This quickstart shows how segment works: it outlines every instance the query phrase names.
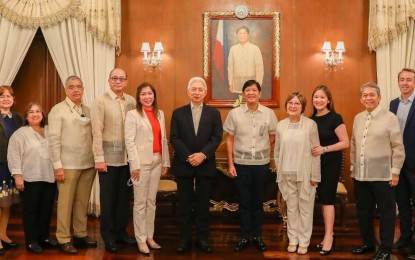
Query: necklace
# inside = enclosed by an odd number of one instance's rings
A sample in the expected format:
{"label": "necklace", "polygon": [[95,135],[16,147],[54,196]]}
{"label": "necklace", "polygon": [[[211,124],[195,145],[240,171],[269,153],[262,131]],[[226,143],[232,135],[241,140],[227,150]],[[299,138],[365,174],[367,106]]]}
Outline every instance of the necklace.
{"label": "necklace", "polygon": [[83,106],[82,104],[80,105],[81,109],[81,113],[76,109],[72,109],[67,101],[65,99],[65,103],[66,103],[68,107],[72,114],[74,112],[71,110],[75,110],[80,116],[81,117],[85,117],[85,115],[83,111],[85,110],[83,110]]}

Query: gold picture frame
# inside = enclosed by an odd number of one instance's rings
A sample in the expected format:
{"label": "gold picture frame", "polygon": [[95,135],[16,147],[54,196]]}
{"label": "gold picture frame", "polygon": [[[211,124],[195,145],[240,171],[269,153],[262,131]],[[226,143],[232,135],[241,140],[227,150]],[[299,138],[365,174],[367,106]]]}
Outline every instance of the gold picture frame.
{"label": "gold picture frame", "polygon": [[[205,100],[209,105],[216,107],[232,107],[239,94],[242,84],[238,84],[239,88],[231,92],[229,88],[230,83],[229,78],[234,77],[229,71],[230,63],[235,64],[229,55],[232,47],[238,45],[239,36],[238,32],[241,28],[245,28],[248,33],[249,41],[251,45],[260,50],[260,55],[262,58],[263,69],[262,73],[263,77],[258,79],[251,77],[261,83],[262,90],[261,97],[261,104],[270,107],[278,107],[279,93],[280,61],[280,35],[279,12],[273,11],[250,11],[245,19],[238,19],[235,15],[235,11],[209,11],[203,13],[203,74],[208,86],[208,93]],[[258,65],[251,65],[259,67]]]}

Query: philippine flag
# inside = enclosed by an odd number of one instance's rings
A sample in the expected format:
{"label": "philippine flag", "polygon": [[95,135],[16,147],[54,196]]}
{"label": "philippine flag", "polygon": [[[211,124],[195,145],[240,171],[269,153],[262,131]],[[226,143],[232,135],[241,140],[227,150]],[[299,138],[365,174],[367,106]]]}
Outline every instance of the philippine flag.
{"label": "philippine flag", "polygon": [[225,74],[224,76],[225,68],[225,63],[224,58],[225,60],[224,53],[224,35],[223,24],[223,20],[219,20],[218,22],[218,26],[215,43],[214,48],[214,64],[222,80],[225,80]]}

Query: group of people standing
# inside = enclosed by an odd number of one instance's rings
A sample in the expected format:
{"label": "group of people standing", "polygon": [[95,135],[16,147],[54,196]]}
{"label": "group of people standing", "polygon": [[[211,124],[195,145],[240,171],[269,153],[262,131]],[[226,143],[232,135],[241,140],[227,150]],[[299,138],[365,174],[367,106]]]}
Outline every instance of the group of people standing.
{"label": "group of people standing", "polygon": [[[1,152],[0,161],[2,187],[0,229],[4,231],[1,235],[0,254],[4,254],[4,249],[18,246],[6,236],[10,205],[20,192],[26,248],[30,251],[40,254],[45,248],[58,246],[65,254],[76,254],[79,248],[96,247],[98,242],[87,235],[87,212],[91,190],[97,171],[100,183],[100,194],[101,220],[100,231],[107,251],[116,252],[121,244],[136,245],[136,239],[129,237],[126,231],[129,217],[130,187],[126,184],[130,178],[130,171],[127,160],[127,152],[124,139],[125,119],[127,112],[136,108],[136,100],[122,91],[127,84],[127,75],[124,70],[117,68],[110,72],[108,81],[110,88],[103,96],[97,98],[90,108],[82,103],[84,88],[82,80],[77,76],[69,76],[64,83],[66,98],[52,108],[48,116],[48,126],[46,122],[46,115],[39,103],[33,102],[26,107],[24,117],[11,111],[15,99],[13,89],[8,86],[0,86],[0,106],[1,110],[0,131]],[[58,193],[56,239],[50,237],[50,224],[56,193]],[[156,244],[149,235],[147,242],[152,245]],[[71,227],[75,233],[71,236]]]}
{"label": "group of people standing", "polygon": [[[11,111],[14,101],[13,89],[8,86],[0,86],[0,107],[2,115],[0,122],[0,177],[2,182],[0,202],[0,255],[7,248],[18,246],[6,234],[10,206],[20,193],[22,201],[25,239],[28,250],[39,253],[46,247],[58,246],[64,253],[77,254],[77,248],[97,246],[97,242],[87,235],[87,209],[91,189],[97,170],[100,183],[101,220],[100,230],[107,252],[116,252],[120,243],[138,246],[140,253],[147,254],[162,247],[154,239],[154,225],[157,189],[160,177],[166,174],[170,164],[165,118],[158,106],[156,90],[150,83],[145,82],[138,86],[135,98],[122,92],[127,84],[127,73],[119,67],[111,71],[108,81],[110,88],[105,94],[95,100],[90,109],[82,103],[83,83],[78,76],[70,76],[65,83],[66,99],[53,107],[48,116],[49,125],[46,125],[46,116],[39,103],[29,103],[23,117]],[[178,253],[184,253],[192,248],[192,223],[196,226],[196,247],[203,252],[213,252],[209,242],[209,201],[213,179],[216,174],[215,152],[225,131],[229,174],[235,178],[240,213],[240,238],[233,249],[238,253],[249,245],[251,236],[254,244],[261,252],[268,249],[262,238],[263,208],[262,204],[270,160],[273,155],[277,169],[277,183],[287,207],[288,252],[307,253],[312,233],[314,203],[316,194],[321,203],[326,235],[318,246],[321,255],[330,255],[335,243],[334,227],[336,190],[343,159],[343,150],[349,147],[348,133],[342,118],[335,110],[333,98],[329,89],[322,85],[315,88],[312,94],[313,113],[309,118],[303,115],[307,104],[305,96],[299,92],[293,92],[284,100],[287,118],[278,122],[274,111],[260,104],[261,86],[256,80],[247,80],[241,89],[245,103],[229,112],[223,126],[219,111],[203,103],[208,90],[203,78],[193,77],[187,85],[188,104],[174,110],[171,121],[170,142],[174,152],[172,171],[176,177],[177,185],[179,240]],[[366,109],[355,117],[350,145],[350,157],[358,217],[363,244],[351,253],[360,254],[376,250],[373,223],[375,205],[380,219],[380,245],[372,259],[379,260],[389,259],[392,248],[399,248],[409,245],[413,236],[411,199],[415,199],[414,172],[414,107],[415,70],[405,68],[397,75],[402,96],[391,102],[391,113],[380,107],[380,88],[373,82],[360,87],[360,101]],[[128,221],[130,186],[133,186],[134,197],[133,216],[135,239],[128,236],[126,229]],[[395,211],[395,189],[397,185],[397,200],[401,221],[401,238],[393,246]],[[50,222],[56,190],[56,180],[58,193],[56,240],[49,235]],[[74,237],[70,235],[72,217]],[[274,144],[274,155],[270,153]]]}

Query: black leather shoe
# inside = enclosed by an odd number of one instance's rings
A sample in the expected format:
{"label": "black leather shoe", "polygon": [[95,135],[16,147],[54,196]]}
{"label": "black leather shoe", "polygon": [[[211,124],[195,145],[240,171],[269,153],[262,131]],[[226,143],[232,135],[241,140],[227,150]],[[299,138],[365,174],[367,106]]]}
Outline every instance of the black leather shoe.
{"label": "black leather shoe", "polygon": [[42,249],[39,244],[35,243],[34,243],[27,245],[27,249],[32,252],[35,253],[41,253],[42,251]]}
{"label": "black leather shoe", "polygon": [[237,243],[234,248],[235,253],[236,252],[239,252],[243,250],[244,249],[249,246],[249,239],[243,238],[241,238]]}
{"label": "black leather shoe", "polygon": [[1,241],[1,242],[3,246],[3,248],[7,249],[16,248],[18,247],[18,244],[12,241],[10,242],[9,243],[2,240]]}
{"label": "black leather shoe", "polygon": [[407,258],[410,259],[415,259],[415,254],[410,254],[412,255],[408,255]]}
{"label": "black leather shoe", "polygon": [[57,243],[56,239],[52,238],[48,238],[43,240],[38,243],[43,247],[52,248],[57,246],[58,242]]}
{"label": "black leather shoe", "polygon": [[113,253],[117,252],[118,249],[116,245],[114,244],[105,244],[105,250],[108,252]]}
{"label": "black leather shoe", "polygon": [[76,248],[70,243],[72,242],[66,242],[68,243],[60,244],[59,243],[59,247],[63,253],[64,252],[66,254],[77,254],[78,252]]}
{"label": "black leather shoe", "polygon": [[411,242],[411,239],[406,239],[400,238],[398,241],[393,244],[392,248],[395,249],[400,249],[410,246]]}
{"label": "black leather shoe", "polygon": [[191,249],[191,245],[189,241],[181,241],[179,244],[178,249],[177,247],[177,252],[180,253],[184,253]]}
{"label": "black leather shoe", "polygon": [[374,256],[373,255],[372,260],[390,260],[390,253],[382,250],[378,250]]}
{"label": "black leather shoe", "polygon": [[129,237],[125,237],[123,238],[117,239],[117,242],[123,244],[129,245],[133,245],[137,244],[137,242],[135,238]]}
{"label": "black leather shoe", "polygon": [[266,251],[267,249],[266,245],[265,244],[262,239],[262,237],[254,237],[253,240],[253,242],[260,252],[261,251]]}
{"label": "black leather shoe", "polygon": [[208,243],[207,241],[203,240],[197,240],[195,244],[198,249],[203,252],[208,253],[212,253],[212,249]]}
{"label": "black leather shoe", "polygon": [[363,245],[361,246],[356,248],[352,250],[352,254],[357,255],[362,254],[366,254],[364,253],[370,252],[375,250],[375,247],[373,246]]}
{"label": "black leather shoe", "polygon": [[73,242],[74,246],[78,248],[85,248],[89,247],[93,248],[97,247],[97,241],[96,241],[92,239],[87,236],[83,237],[74,237]]}

